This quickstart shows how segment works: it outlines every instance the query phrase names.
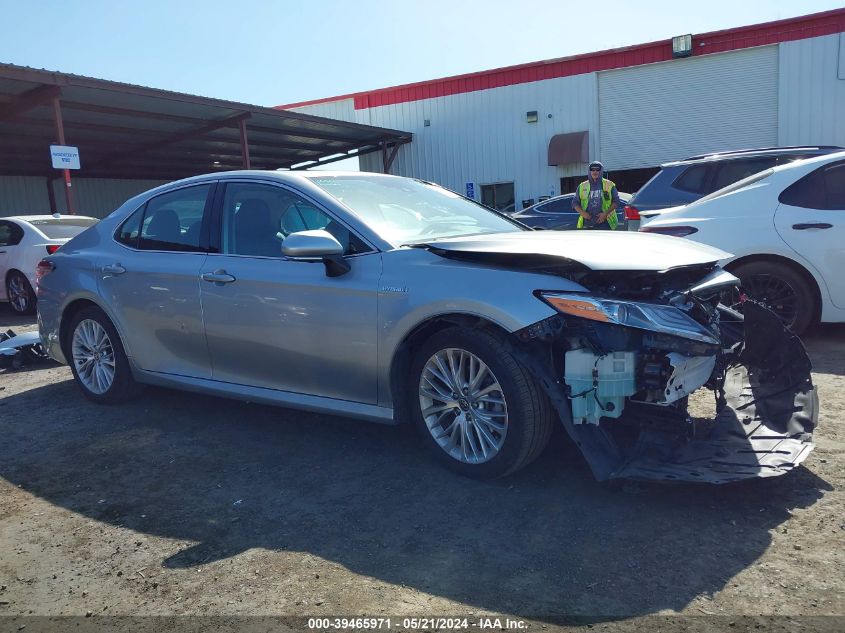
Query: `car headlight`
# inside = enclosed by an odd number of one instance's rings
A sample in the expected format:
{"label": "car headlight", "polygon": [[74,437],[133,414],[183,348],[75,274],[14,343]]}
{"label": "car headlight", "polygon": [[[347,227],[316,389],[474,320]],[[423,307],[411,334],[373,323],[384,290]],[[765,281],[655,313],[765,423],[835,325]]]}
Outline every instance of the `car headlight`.
{"label": "car headlight", "polygon": [[718,344],[719,340],[713,333],[681,310],[673,306],[595,298],[578,294],[541,291],[537,296],[560,313],[586,319],[672,335],[707,343]]}

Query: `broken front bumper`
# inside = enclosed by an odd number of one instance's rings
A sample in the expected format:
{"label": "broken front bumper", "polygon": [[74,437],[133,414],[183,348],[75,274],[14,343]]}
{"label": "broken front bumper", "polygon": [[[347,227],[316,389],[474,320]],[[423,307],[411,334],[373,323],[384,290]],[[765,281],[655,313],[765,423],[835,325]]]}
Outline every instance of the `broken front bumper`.
{"label": "broken front bumper", "polygon": [[[602,418],[598,424],[575,423],[566,400],[553,397],[565,427],[580,448],[598,480],[617,478],[725,483],[747,478],[781,475],[793,469],[805,459],[813,448],[813,434],[818,418],[818,397],[811,378],[811,363],[800,340],[784,328],[774,314],[762,306],[748,302],[743,323],[724,324],[723,344],[733,350],[720,359],[721,374],[707,385],[713,388],[717,411],[713,417],[696,417],[690,414],[684,399],[681,406],[660,406],[629,401],[623,413],[614,419]],[[729,332],[733,327],[739,335],[732,338]]]}

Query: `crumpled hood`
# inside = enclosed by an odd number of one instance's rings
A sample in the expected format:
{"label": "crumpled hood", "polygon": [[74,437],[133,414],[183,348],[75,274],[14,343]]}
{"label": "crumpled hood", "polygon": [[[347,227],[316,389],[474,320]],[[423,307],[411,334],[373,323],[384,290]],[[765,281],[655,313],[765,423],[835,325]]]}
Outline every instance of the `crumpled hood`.
{"label": "crumpled hood", "polygon": [[731,257],[730,253],[683,238],[623,231],[586,231],[531,231],[490,234],[441,239],[421,245],[444,257],[497,265],[539,267],[552,265],[577,270],[606,270],[657,271],[686,266],[704,264]]}

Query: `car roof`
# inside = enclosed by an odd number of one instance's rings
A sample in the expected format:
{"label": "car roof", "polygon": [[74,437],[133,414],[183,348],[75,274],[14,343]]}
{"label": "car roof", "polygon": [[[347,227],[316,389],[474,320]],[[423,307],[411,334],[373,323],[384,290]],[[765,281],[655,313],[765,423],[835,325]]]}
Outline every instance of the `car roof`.
{"label": "car roof", "polygon": [[[140,193],[130,200],[160,193],[183,186],[221,180],[247,178],[269,179],[291,184],[306,182],[318,177],[363,176],[377,178],[403,178],[395,175],[361,171],[321,170],[232,170],[223,172],[212,172],[189,177],[167,183]],[[421,179],[415,179],[425,182]]]}
{"label": "car roof", "polygon": [[68,218],[75,218],[96,220],[98,219],[90,216],[71,215],[65,214],[58,218],[54,215],[34,215],[12,216],[0,217],[0,220],[7,220],[30,223],[33,221],[40,221],[52,219]]}
{"label": "car roof", "polygon": [[777,166],[772,168],[775,173],[796,169],[800,169],[807,166],[821,165],[830,162],[845,159],[845,150],[837,152],[831,153],[799,160]]}
{"label": "car roof", "polygon": [[679,160],[661,164],[661,167],[670,167],[695,163],[702,163],[753,157],[775,156],[783,154],[790,154],[808,152],[814,152],[823,155],[828,155],[845,149],[840,146],[787,146],[783,147],[772,147],[736,150],[696,155]]}
{"label": "car roof", "polygon": [[256,177],[277,179],[286,182],[294,182],[311,179],[318,177],[361,176],[387,178],[401,178],[401,177],[389,174],[382,174],[374,172],[358,171],[320,170],[232,170],[223,172],[215,172],[198,175],[165,184],[161,187],[168,187],[172,185],[210,180],[214,180],[249,177]]}

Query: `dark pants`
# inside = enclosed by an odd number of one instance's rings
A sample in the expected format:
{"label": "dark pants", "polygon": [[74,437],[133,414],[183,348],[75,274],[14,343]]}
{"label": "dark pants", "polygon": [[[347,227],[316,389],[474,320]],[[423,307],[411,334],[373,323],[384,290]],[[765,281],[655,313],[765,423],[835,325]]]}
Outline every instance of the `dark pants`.
{"label": "dark pants", "polygon": [[608,222],[606,220],[604,223],[592,225],[585,223],[583,229],[596,230],[612,230]]}

